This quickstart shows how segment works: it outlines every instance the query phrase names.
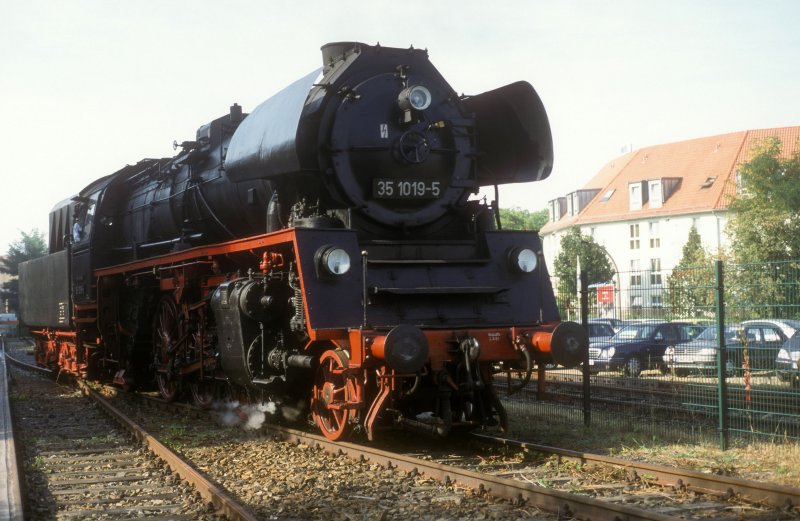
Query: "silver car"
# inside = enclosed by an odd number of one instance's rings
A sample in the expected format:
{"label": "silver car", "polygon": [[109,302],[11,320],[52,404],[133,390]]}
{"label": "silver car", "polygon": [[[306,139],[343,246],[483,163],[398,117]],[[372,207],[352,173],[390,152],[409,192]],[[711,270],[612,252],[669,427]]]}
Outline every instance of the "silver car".
{"label": "silver car", "polygon": [[[717,366],[717,358],[718,344],[717,325],[706,327],[693,341],[672,345],[667,347],[663,358],[666,365],[671,372],[678,376],[685,376],[692,372],[701,373],[715,373]],[[725,326],[725,340],[726,346],[734,347],[739,341],[741,333],[741,328],[737,326]],[[734,371],[734,362],[729,358],[727,364],[729,374]]]}

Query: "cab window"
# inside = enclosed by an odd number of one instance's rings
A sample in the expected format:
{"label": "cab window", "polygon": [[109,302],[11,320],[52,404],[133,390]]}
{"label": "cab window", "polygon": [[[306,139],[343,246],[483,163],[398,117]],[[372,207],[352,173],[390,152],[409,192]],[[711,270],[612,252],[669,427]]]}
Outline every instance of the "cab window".
{"label": "cab window", "polygon": [[94,216],[98,194],[94,194],[90,197],[77,201],[74,208],[72,232],[73,243],[83,242],[90,237],[94,220]]}

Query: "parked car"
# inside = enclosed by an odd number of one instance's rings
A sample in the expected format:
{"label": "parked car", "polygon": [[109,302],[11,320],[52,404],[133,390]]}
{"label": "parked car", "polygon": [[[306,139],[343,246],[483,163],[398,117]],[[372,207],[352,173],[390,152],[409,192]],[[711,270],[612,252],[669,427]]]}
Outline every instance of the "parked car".
{"label": "parked car", "polygon": [[800,330],[798,330],[785,342],[779,351],[775,361],[775,367],[779,378],[784,381],[791,381],[792,385],[796,385],[800,384]]}
{"label": "parked car", "polygon": [[[666,365],[676,376],[685,376],[693,372],[698,373],[715,373],[717,368],[718,336],[718,329],[716,324],[705,328],[694,340],[673,345],[667,347],[663,358]],[[725,343],[728,348],[734,348],[741,345],[740,341],[742,329],[740,325],[727,325],[724,333]],[[733,374],[736,367],[734,359],[729,357],[726,364],[727,368],[727,374]]]}
{"label": "parked car", "polygon": [[733,358],[736,367],[745,368],[745,351],[747,354],[747,365],[749,369],[764,370],[776,370],[776,362],[780,350],[784,345],[800,328],[800,321],[785,319],[760,319],[742,322],[742,338],[745,342],[732,349],[728,348],[728,358]]}
{"label": "parked car", "polygon": [[588,323],[603,323],[607,324],[612,327],[615,333],[619,331],[626,323],[625,321],[618,319],[614,318],[600,317],[590,318]]}
{"label": "parked car", "polygon": [[608,340],[616,333],[612,326],[605,322],[596,321],[590,320],[588,323],[588,334],[590,343]]}
{"label": "parked car", "polygon": [[[776,369],[780,350],[788,340],[800,327],[800,321],[779,319],[759,319],[746,321],[734,326],[726,326],[725,341],[727,355],[726,374],[730,375],[739,374],[745,369],[762,371]],[[699,371],[712,372],[716,371],[718,342],[716,332],[717,326],[711,326],[694,342],[668,347],[665,351],[664,361],[669,368],[674,368],[676,375],[684,376],[694,370]]]}
{"label": "parked car", "polygon": [[589,350],[589,356],[590,372],[595,373],[604,370],[622,370],[627,376],[639,376],[643,370],[652,369],[659,369],[666,374],[667,369],[663,357],[666,348],[677,343],[689,341],[698,334],[698,327],[693,323],[661,322],[629,324],[616,333],[610,340],[590,343]]}

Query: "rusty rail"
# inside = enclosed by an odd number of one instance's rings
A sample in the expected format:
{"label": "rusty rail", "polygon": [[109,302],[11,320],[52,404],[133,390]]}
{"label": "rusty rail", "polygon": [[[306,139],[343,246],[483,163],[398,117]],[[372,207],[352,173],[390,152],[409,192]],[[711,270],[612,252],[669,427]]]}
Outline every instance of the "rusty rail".
{"label": "rusty rail", "polygon": [[287,441],[315,446],[334,454],[342,454],[355,459],[363,458],[386,467],[425,475],[433,479],[458,484],[519,503],[535,506],[544,510],[581,519],[627,521],[675,521],[674,517],[629,506],[597,500],[589,497],[572,494],[510,479],[480,473],[385,451],[366,446],[343,442],[333,442],[322,436],[307,433],[294,429],[272,426],[266,426],[267,430],[277,437]]}
{"label": "rusty rail", "polygon": [[539,452],[557,455],[563,458],[585,464],[602,464],[622,467],[633,473],[655,477],[661,483],[683,489],[706,493],[710,492],[719,494],[734,493],[751,502],[763,503],[777,508],[800,505],[800,488],[717,475],[700,473],[696,471],[627,460],[601,455],[574,451],[475,433],[471,435],[481,441],[497,444],[517,447]]}
{"label": "rusty rail", "polygon": [[204,500],[211,504],[231,521],[259,521],[258,517],[239,503],[223,489],[214,483],[147,432],[112,405],[82,380],[77,380],[78,385],[84,393],[101,405],[105,411],[121,425],[128,430],[141,442],[147,445],[152,452],[169,465],[170,469],[185,481],[192,484]]}
{"label": "rusty rail", "polygon": [[[223,489],[211,481],[121,412],[83,381],[76,378],[76,383],[83,392],[101,406],[110,416],[142,443],[148,446],[149,450],[166,463],[174,473],[178,475],[181,479],[193,485],[203,499],[214,506],[218,512],[222,513],[231,521],[258,521],[260,518],[240,504]],[[10,357],[6,358],[16,366],[46,374],[52,374],[52,371],[28,364]]]}

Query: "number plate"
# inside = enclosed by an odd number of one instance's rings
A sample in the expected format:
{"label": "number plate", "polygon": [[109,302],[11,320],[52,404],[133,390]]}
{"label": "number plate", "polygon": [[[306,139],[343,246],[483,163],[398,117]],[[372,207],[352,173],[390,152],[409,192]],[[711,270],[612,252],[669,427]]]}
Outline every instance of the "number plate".
{"label": "number plate", "polygon": [[437,180],[417,180],[395,179],[377,178],[373,180],[373,197],[380,199],[415,199],[436,198],[440,196],[441,192],[441,182]]}

